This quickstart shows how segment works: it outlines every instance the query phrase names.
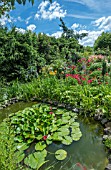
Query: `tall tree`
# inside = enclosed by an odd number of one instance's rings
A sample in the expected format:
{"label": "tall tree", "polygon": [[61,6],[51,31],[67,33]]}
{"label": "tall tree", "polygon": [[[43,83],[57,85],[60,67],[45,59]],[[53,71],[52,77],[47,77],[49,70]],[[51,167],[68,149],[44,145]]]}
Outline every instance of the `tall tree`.
{"label": "tall tree", "polygon": [[78,33],[75,34],[73,30],[68,28],[65,24],[62,18],[60,18],[60,20],[61,24],[59,25],[63,30],[63,35],[67,38],[75,38],[76,40],[81,39],[88,35],[87,33],[78,34]]}

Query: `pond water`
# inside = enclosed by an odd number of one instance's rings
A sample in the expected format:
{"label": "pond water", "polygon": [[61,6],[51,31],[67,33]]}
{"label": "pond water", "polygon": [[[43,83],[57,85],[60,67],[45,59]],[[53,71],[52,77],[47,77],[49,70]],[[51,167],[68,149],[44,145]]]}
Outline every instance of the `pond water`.
{"label": "pond water", "polygon": [[[59,149],[63,149],[67,151],[67,158],[63,161],[59,161],[55,160],[55,158],[54,154],[48,154],[47,159],[50,160],[49,162],[45,164],[46,165],[42,167],[41,170],[45,170],[48,167],[52,165],[51,170],[96,170],[104,170],[106,165],[107,165],[107,159],[106,155],[105,148],[102,142],[102,131],[103,129],[101,125],[94,121],[90,120],[86,118],[85,119],[80,117],[79,117],[78,121],[80,124],[80,128],[82,132],[82,136],[80,140],[76,142],[74,142],[70,145],[68,146],[61,144],[54,143],[48,146],[47,150],[52,153],[56,153],[54,152]],[[36,104],[36,102],[28,102],[30,103],[18,102],[20,103],[16,103],[2,110],[0,110],[0,122],[2,122],[2,121],[8,114],[16,112],[25,108],[34,105],[32,104]],[[77,163],[79,164],[80,163],[84,168],[84,169],[74,165]]]}

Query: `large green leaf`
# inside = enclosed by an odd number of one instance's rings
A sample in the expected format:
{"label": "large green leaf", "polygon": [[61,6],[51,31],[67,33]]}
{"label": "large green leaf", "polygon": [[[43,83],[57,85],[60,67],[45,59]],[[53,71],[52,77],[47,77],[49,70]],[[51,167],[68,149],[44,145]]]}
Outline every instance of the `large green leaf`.
{"label": "large green leaf", "polygon": [[67,152],[65,150],[61,149],[59,150],[58,150],[55,152],[55,156],[57,160],[64,160],[67,156]]}
{"label": "large green leaf", "polygon": [[73,133],[71,133],[71,136],[74,141],[77,141],[81,138],[82,134],[80,131],[79,132]]}
{"label": "large green leaf", "polygon": [[43,142],[38,142],[35,146],[35,150],[36,150],[39,151],[37,150],[41,151],[46,148],[46,144]]}
{"label": "large green leaf", "polygon": [[60,132],[55,132],[53,136],[52,137],[53,140],[56,141],[62,141],[63,137],[62,139],[62,133]]}
{"label": "large green leaf", "polygon": [[45,157],[47,156],[47,152],[48,151],[44,150],[40,152],[35,152],[34,154],[30,154],[26,159],[25,157],[24,163],[34,169],[38,170],[41,166],[47,162],[46,160],[45,162]]}
{"label": "large green leaf", "polygon": [[24,159],[25,155],[22,150],[20,151],[15,152],[15,154],[14,155],[17,160],[17,163],[19,163]]}
{"label": "large green leaf", "polygon": [[69,135],[70,131],[69,132],[69,128],[68,128],[64,126],[58,129],[58,133],[60,130],[61,134],[60,133],[58,134],[62,136]]}
{"label": "large green leaf", "polygon": [[73,141],[71,137],[69,136],[64,136],[64,140],[63,138],[62,143],[66,145],[70,145],[72,142]]}
{"label": "large green leaf", "polygon": [[30,147],[25,143],[21,143],[17,145],[17,149],[20,150],[25,150]]}
{"label": "large green leaf", "polygon": [[37,167],[37,163],[38,164],[36,159],[34,158],[33,154],[30,154],[29,156],[25,158],[24,163],[28,166],[29,166],[34,169],[38,168]]}

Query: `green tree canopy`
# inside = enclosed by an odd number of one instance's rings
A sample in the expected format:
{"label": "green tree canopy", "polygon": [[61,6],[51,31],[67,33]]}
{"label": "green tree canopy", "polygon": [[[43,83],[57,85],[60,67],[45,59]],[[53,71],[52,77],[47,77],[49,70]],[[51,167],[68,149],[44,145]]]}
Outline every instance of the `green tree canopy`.
{"label": "green tree canopy", "polygon": [[105,33],[103,32],[97,39],[94,44],[94,48],[95,52],[97,50],[104,50],[109,49],[111,52],[111,32],[107,32]]}
{"label": "green tree canopy", "polygon": [[81,39],[88,35],[87,33],[78,34],[78,33],[75,34],[73,30],[68,28],[65,24],[62,18],[60,18],[60,20],[61,24],[59,26],[62,28],[63,32],[63,36],[65,36],[67,38],[75,38],[76,40]]}

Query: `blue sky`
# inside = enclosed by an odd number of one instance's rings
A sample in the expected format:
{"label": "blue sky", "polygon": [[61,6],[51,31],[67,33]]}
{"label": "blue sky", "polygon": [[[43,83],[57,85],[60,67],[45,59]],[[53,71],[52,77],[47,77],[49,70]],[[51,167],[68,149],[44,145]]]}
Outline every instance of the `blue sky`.
{"label": "blue sky", "polygon": [[9,27],[16,26],[18,31],[22,31],[23,32],[26,30],[30,30],[37,33],[42,32],[43,32],[49,35],[59,37],[62,33],[62,31],[59,26],[60,22],[59,19],[61,16],[63,20],[68,28],[70,28],[79,33],[86,32],[88,33],[88,36],[84,38],[84,39],[80,41],[80,44],[87,46],[87,45],[92,46],[94,42],[97,38],[102,32],[111,31],[111,0],[58,0],[52,0],[52,4],[50,4],[47,0],[44,2],[41,0],[35,0],[35,2],[33,6],[27,1],[26,5],[25,6],[17,4],[16,5],[16,9],[10,12],[10,19],[8,19],[4,16],[0,19],[0,23],[3,25],[8,25]]}

